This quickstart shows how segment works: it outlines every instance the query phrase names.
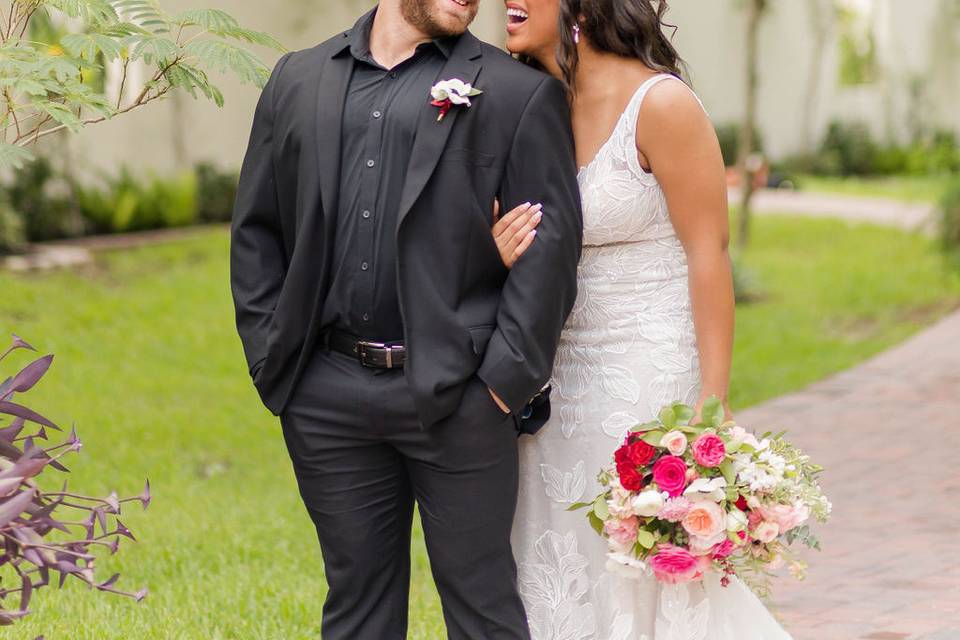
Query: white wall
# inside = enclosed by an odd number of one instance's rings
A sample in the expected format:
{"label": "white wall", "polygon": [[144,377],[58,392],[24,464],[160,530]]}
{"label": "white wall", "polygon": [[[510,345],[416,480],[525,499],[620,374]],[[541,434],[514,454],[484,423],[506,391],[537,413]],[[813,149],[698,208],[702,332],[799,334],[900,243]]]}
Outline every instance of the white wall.
{"label": "white wall", "polygon": [[[134,167],[167,170],[208,158],[226,166],[240,164],[258,91],[225,78],[222,84],[227,103],[221,111],[206,102],[183,97],[146,106],[113,122],[98,125],[70,140],[72,155],[107,169],[123,162]],[[929,77],[934,103],[925,117],[960,131],[960,77],[956,76],[958,65],[932,55],[931,38],[939,3],[953,0],[875,0],[881,4],[878,37],[884,63],[890,70],[881,84],[849,90],[836,86],[836,48],[830,45],[823,54],[827,70],[820,84],[820,103],[812,112],[816,140],[831,118],[866,119],[878,135],[906,132],[907,86],[910,76],[936,69]],[[773,8],[761,31],[762,60],[759,117],[769,155],[780,156],[800,150],[803,139],[803,126],[814,41],[806,0],[771,0]],[[717,124],[740,119],[743,108],[743,55],[744,19],[736,0],[673,0],[668,18],[679,27],[675,41],[690,67],[694,86]],[[357,15],[373,3],[368,0],[287,0],[265,3],[242,0],[219,0],[219,4],[248,26],[273,33],[292,49],[306,48],[351,25]],[[503,41],[503,4],[497,0],[482,0],[481,12],[473,31],[495,44]],[[204,4],[204,0],[163,0],[163,6],[172,10]],[[264,57],[271,65],[280,54],[264,51]],[[177,146],[185,151],[178,158]]]}

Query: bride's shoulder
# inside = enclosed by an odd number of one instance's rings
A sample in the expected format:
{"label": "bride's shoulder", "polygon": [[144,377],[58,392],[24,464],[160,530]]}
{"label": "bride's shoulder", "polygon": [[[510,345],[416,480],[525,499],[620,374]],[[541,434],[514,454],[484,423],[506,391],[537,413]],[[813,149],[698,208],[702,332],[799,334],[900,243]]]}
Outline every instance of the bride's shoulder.
{"label": "bride's shoulder", "polygon": [[673,131],[675,127],[688,127],[708,122],[709,118],[701,101],[690,87],[681,79],[666,75],[662,80],[657,82],[648,88],[643,96],[637,115],[637,123],[638,135],[645,131]]}

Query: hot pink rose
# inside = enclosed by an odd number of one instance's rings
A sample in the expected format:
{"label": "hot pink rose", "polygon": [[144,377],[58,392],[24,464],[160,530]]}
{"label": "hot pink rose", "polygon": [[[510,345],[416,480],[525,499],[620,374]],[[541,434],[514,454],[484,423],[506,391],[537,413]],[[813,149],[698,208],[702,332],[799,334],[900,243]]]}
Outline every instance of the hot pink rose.
{"label": "hot pink rose", "polygon": [[634,516],[620,520],[616,519],[609,519],[604,524],[604,530],[609,538],[611,543],[617,550],[625,552],[632,549],[637,539],[639,520]]}
{"label": "hot pink rose", "polygon": [[713,559],[723,559],[728,557],[733,551],[735,547],[734,543],[731,540],[727,539],[713,548]]}
{"label": "hot pink rose", "polygon": [[659,581],[670,584],[680,584],[690,582],[697,579],[701,576],[701,565],[697,558],[683,548],[668,544],[660,544],[657,548],[657,552],[648,559],[651,568]]}
{"label": "hot pink rose", "polygon": [[710,468],[718,467],[723,461],[726,454],[726,448],[722,439],[714,433],[704,433],[695,440],[691,448],[693,456],[697,463],[705,467]]}
{"label": "hot pink rose", "polygon": [[764,520],[776,523],[779,527],[780,533],[784,533],[802,524],[809,518],[810,514],[809,508],[801,503],[794,505],[778,504],[770,505],[761,504],[756,508]]}
{"label": "hot pink rose", "polygon": [[681,494],[686,485],[686,464],[682,458],[675,456],[663,456],[653,465],[653,479],[656,483],[661,491],[666,491],[671,497],[675,497]]}

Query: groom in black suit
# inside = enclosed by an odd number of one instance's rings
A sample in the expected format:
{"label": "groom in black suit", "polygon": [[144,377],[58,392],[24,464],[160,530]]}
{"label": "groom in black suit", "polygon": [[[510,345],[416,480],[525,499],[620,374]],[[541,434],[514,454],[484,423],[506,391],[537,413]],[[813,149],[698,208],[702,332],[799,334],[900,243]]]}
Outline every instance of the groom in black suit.
{"label": "groom in black suit", "polygon": [[[238,328],[254,383],[268,409],[279,415],[302,497],[319,535],[329,588],[321,627],[325,640],[385,640],[406,638],[411,520],[417,502],[450,639],[483,640],[529,638],[509,541],[518,481],[516,438],[522,411],[549,378],[562,326],[574,303],[582,229],[567,101],[562,84],[517,62],[467,32],[480,0],[385,0],[349,30],[312,49],[283,56],[258,102],[232,224],[231,275]],[[502,263],[490,230],[492,202],[498,197],[506,210],[527,200],[544,204],[536,242],[509,272]],[[434,84],[450,79],[451,101],[430,94]],[[466,83],[483,92],[463,102]]]}

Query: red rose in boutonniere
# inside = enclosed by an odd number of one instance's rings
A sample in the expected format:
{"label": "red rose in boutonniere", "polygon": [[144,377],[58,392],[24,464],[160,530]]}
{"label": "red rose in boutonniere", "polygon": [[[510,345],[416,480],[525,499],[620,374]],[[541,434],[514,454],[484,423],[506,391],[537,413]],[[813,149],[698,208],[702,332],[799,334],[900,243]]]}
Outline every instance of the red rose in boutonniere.
{"label": "red rose in boutonniere", "polygon": [[441,108],[436,122],[441,122],[451,108],[455,105],[472,106],[470,98],[479,96],[483,92],[475,88],[470,84],[458,79],[451,79],[439,82],[431,88],[431,105]]}

